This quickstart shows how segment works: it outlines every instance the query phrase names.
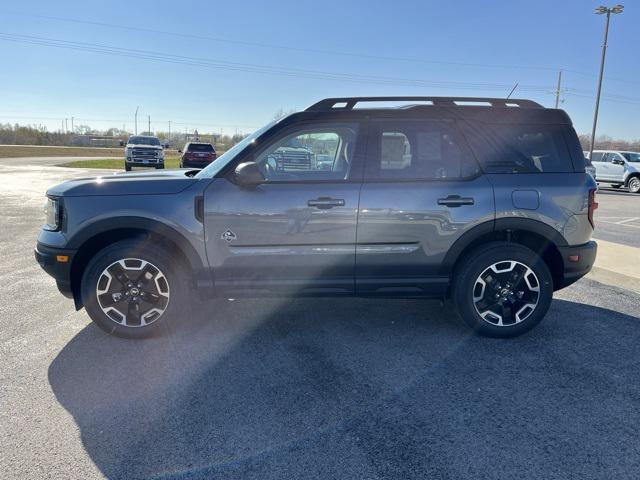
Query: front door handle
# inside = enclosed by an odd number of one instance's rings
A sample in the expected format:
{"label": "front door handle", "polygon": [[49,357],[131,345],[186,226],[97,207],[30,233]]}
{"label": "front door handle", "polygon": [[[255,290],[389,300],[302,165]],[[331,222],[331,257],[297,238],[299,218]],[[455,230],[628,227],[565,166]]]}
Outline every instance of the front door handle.
{"label": "front door handle", "polygon": [[450,207],[459,207],[465,205],[474,205],[474,199],[470,197],[462,197],[458,195],[450,195],[445,198],[441,198],[437,200],[438,205]]}
{"label": "front door handle", "polygon": [[329,197],[321,197],[312,200],[308,200],[307,205],[310,207],[315,207],[319,209],[329,209],[335,207],[340,207],[345,205],[344,199],[336,199]]}

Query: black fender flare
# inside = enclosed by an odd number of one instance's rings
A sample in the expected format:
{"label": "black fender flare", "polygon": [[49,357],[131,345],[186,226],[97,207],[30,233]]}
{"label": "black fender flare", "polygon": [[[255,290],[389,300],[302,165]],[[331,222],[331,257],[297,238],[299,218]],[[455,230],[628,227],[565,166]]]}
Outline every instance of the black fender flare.
{"label": "black fender flare", "polygon": [[534,233],[544,238],[557,247],[567,246],[568,244],[566,240],[561,233],[549,225],[541,221],[528,218],[502,218],[481,223],[465,233],[453,244],[447,253],[442,264],[440,273],[444,275],[451,275],[454,267],[459,258],[467,251],[468,247],[482,237],[493,232],[509,230],[515,231],[515,230]]}
{"label": "black fender flare", "polygon": [[131,229],[147,231],[155,233],[166,238],[178,246],[184,254],[194,272],[202,271],[205,267],[202,259],[196,250],[182,233],[171,226],[154,219],[136,216],[118,216],[105,219],[99,220],[88,225],[69,238],[68,244],[68,248],[73,249],[79,249],[88,241],[97,236],[110,231],[122,229]]}

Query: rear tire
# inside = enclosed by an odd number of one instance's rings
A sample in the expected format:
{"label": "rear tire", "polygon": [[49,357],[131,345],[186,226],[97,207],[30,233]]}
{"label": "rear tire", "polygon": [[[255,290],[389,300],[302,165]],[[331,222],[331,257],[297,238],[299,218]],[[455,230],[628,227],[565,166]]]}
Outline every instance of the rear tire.
{"label": "rear tire", "polygon": [[531,250],[521,245],[507,242],[492,242],[474,250],[464,258],[454,274],[453,300],[463,321],[478,333],[484,336],[502,338],[518,336],[530,330],[538,324],[547,313],[552,299],[553,283],[549,269],[541,257]]}
{"label": "rear tire", "polygon": [[109,334],[125,338],[146,338],[167,330],[170,324],[182,316],[189,303],[186,277],[181,267],[167,251],[142,238],[121,241],[108,246],[96,254],[87,266],[82,277],[81,290],[82,298],[87,312],[96,325]]}

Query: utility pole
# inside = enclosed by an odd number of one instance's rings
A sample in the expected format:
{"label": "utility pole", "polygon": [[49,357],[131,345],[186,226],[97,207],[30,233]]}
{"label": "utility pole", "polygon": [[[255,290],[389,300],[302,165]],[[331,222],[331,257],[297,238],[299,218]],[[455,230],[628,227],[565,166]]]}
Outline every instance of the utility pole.
{"label": "utility pole", "polygon": [[68,133],[68,118],[65,117],[65,133]]}
{"label": "utility pole", "polygon": [[71,120],[71,130],[73,134],[74,131],[74,118],[72,115]]}
{"label": "utility pole", "polygon": [[135,134],[136,136],[138,132],[137,123],[137,118],[139,106],[137,106],[135,112],[134,116],[135,128]]}
{"label": "utility pole", "polygon": [[561,69],[558,73],[558,78],[557,87],[555,93],[556,97],[555,102],[555,108],[558,109],[560,101],[561,88],[562,76],[562,71]]}
{"label": "utility pole", "polygon": [[150,119],[150,115],[148,115],[148,132],[150,136],[151,134]]}
{"label": "utility pole", "polygon": [[171,121],[168,121],[168,141],[170,141],[171,135]]}
{"label": "utility pole", "polygon": [[599,6],[595,11],[596,14],[606,14],[606,19],[604,37],[604,41],[602,47],[601,59],[599,76],[595,107],[591,139],[589,154],[589,158],[592,158],[595,142],[597,123],[602,85],[605,62],[609,28],[611,13],[615,14],[622,13],[623,6],[618,4],[610,8],[603,6]]}

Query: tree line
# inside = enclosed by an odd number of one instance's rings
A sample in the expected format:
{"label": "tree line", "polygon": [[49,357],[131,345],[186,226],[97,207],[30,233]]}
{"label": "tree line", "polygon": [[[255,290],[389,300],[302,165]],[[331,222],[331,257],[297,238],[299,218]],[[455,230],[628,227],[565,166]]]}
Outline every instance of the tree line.
{"label": "tree line", "polygon": [[[75,127],[75,132],[49,132],[45,126],[37,125],[24,125],[4,123],[0,125],[0,144],[62,146],[72,146],[78,144],[73,140],[79,135],[97,135],[126,140],[131,133],[115,128],[110,128],[103,131],[96,130],[86,125],[79,125]],[[640,151],[640,139],[633,140],[615,139],[607,135],[601,135],[596,138],[595,149],[619,150]],[[199,140],[213,142],[227,149],[242,140],[246,136],[241,134],[229,135],[223,135],[202,133],[198,135]],[[161,140],[165,141],[178,148],[187,140],[194,140],[196,136],[192,133],[185,134],[178,132],[172,132],[170,136],[168,132],[154,132]],[[579,137],[583,150],[588,151],[590,147],[590,136],[582,133]],[[273,118],[278,118],[287,114],[279,110]],[[149,132],[141,132],[141,134],[149,134]]]}

